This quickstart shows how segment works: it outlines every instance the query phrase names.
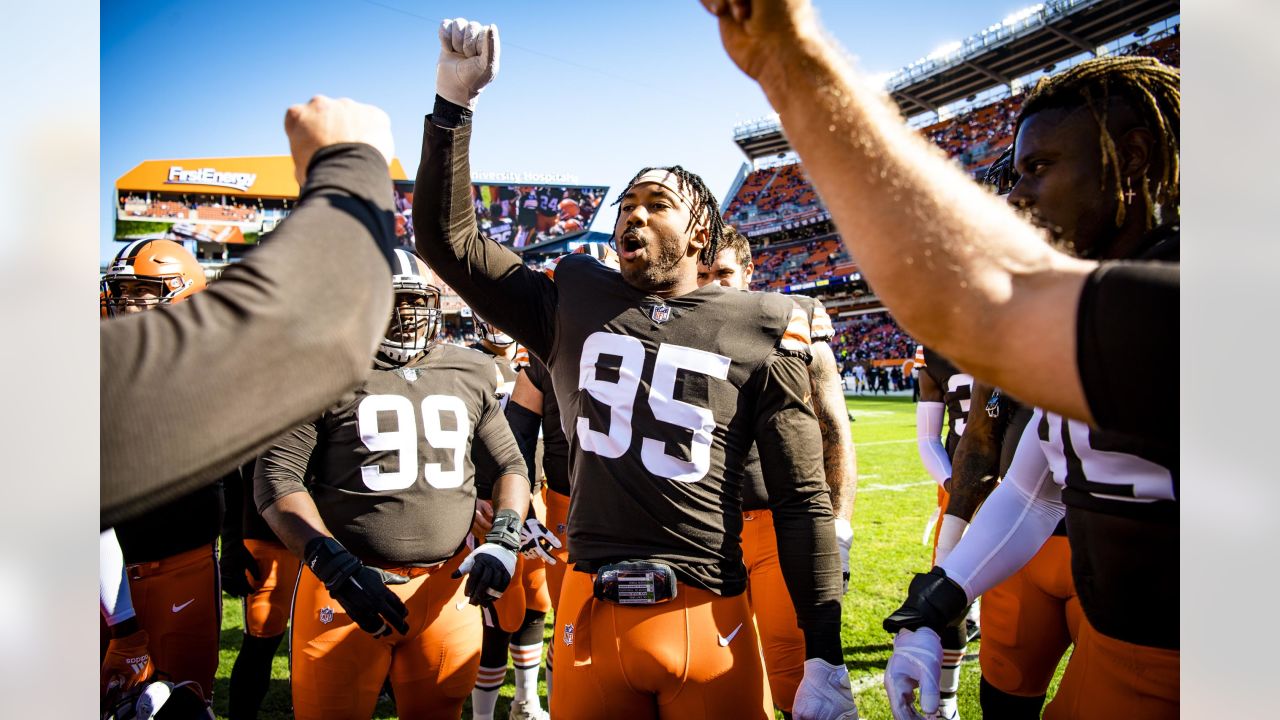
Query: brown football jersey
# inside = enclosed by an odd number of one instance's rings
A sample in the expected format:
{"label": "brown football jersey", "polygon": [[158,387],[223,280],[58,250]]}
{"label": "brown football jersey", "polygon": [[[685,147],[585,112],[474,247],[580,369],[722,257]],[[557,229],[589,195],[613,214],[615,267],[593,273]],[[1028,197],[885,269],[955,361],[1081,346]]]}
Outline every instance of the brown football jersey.
{"label": "brown football jersey", "polygon": [[[375,370],[365,384],[315,420],[288,432],[260,457],[255,475],[255,499],[260,512],[284,495],[309,489],[325,523],[335,537],[363,561],[399,564],[429,564],[445,560],[456,552],[470,528],[475,502],[473,446],[492,456],[501,472],[527,476],[525,464],[494,394],[494,365],[489,356],[456,346],[440,343],[411,365],[390,370]],[[306,488],[303,483],[309,476],[314,478]]]}

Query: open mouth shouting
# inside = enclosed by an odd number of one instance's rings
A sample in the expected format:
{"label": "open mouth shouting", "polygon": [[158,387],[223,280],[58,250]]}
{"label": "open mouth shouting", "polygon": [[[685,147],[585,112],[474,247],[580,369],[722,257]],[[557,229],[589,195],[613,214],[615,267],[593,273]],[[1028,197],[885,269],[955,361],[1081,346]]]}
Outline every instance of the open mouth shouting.
{"label": "open mouth shouting", "polygon": [[628,230],[622,236],[618,244],[619,257],[623,261],[631,261],[636,259],[646,247],[646,243],[641,237],[638,231],[634,230]]}

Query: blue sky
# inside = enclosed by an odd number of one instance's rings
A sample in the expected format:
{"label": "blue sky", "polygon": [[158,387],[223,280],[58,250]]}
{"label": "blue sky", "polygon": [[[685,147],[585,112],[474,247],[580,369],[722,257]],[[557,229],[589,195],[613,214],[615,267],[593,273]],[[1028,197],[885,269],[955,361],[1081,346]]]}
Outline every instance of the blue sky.
{"label": "blue sky", "polygon": [[[482,3],[387,0],[318,0],[306,3],[223,0],[219,3],[114,1],[101,8],[101,260],[106,260],[119,248],[111,240],[114,180],[145,159],[288,154],[282,123],[285,107],[317,93],[350,97],[381,106],[391,117],[398,155],[410,178],[417,171],[422,122],[433,100],[438,19],[459,16],[499,24],[503,46],[499,77],[481,97],[475,120],[472,167],[475,172],[572,173],[583,184],[606,184],[615,192],[640,166],[680,164],[702,175],[716,195],[723,196],[745,158],[732,142],[733,125],[771,112],[759,88],[733,65],[721,47],[714,19],[694,0],[652,0],[647,3],[492,0]],[[816,4],[828,29],[870,74],[889,74],[949,41],[962,39],[1030,3],[1025,0],[903,1],[873,4],[817,0]]]}

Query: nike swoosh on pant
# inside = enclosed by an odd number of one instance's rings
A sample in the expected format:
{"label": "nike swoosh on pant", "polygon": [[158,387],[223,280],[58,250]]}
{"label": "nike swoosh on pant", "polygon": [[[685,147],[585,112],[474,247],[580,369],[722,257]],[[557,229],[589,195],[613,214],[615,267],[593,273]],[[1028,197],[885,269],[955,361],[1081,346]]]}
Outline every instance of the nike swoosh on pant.
{"label": "nike swoosh on pant", "polygon": [[194,598],[180,604],[175,604],[171,606],[171,610],[173,613],[177,613],[184,609],[188,606],[194,602]]}
{"label": "nike swoosh on pant", "polygon": [[718,642],[721,647],[726,647],[734,638],[742,628],[743,624],[739,623],[737,627],[727,636],[718,636]]}

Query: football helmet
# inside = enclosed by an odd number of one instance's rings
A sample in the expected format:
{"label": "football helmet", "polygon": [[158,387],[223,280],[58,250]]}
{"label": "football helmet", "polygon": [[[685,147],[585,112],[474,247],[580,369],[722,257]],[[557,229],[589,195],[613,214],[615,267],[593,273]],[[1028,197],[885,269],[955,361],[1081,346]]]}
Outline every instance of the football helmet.
{"label": "football helmet", "polygon": [[984,177],[984,183],[991,186],[999,196],[1008,195],[1021,176],[1014,167],[1013,148],[1011,144],[988,168]]}
{"label": "football helmet", "polygon": [[102,716],[104,720],[214,720],[213,710],[206,704],[199,684],[193,681],[187,681],[176,683],[164,680],[155,680],[138,686],[118,697],[109,699]]}
{"label": "football helmet", "polygon": [[492,324],[486,321],[479,314],[474,314],[473,318],[479,335],[486,341],[492,345],[499,348],[505,348],[515,343],[514,338]]}
{"label": "football helmet", "polygon": [[393,251],[395,264],[392,281],[395,297],[390,322],[375,356],[375,363],[379,368],[386,369],[402,366],[416,359],[435,343],[442,317],[441,300],[442,292],[432,272],[421,258],[409,250],[398,248]]}
{"label": "football helmet", "polygon": [[[162,305],[181,301],[204,289],[207,283],[203,268],[183,245],[168,239],[154,237],[132,241],[119,251],[109,266],[102,280],[100,301],[107,317],[122,314],[132,308],[147,310]],[[138,297],[127,290],[125,283],[142,283],[153,286],[153,291],[147,297]]]}

